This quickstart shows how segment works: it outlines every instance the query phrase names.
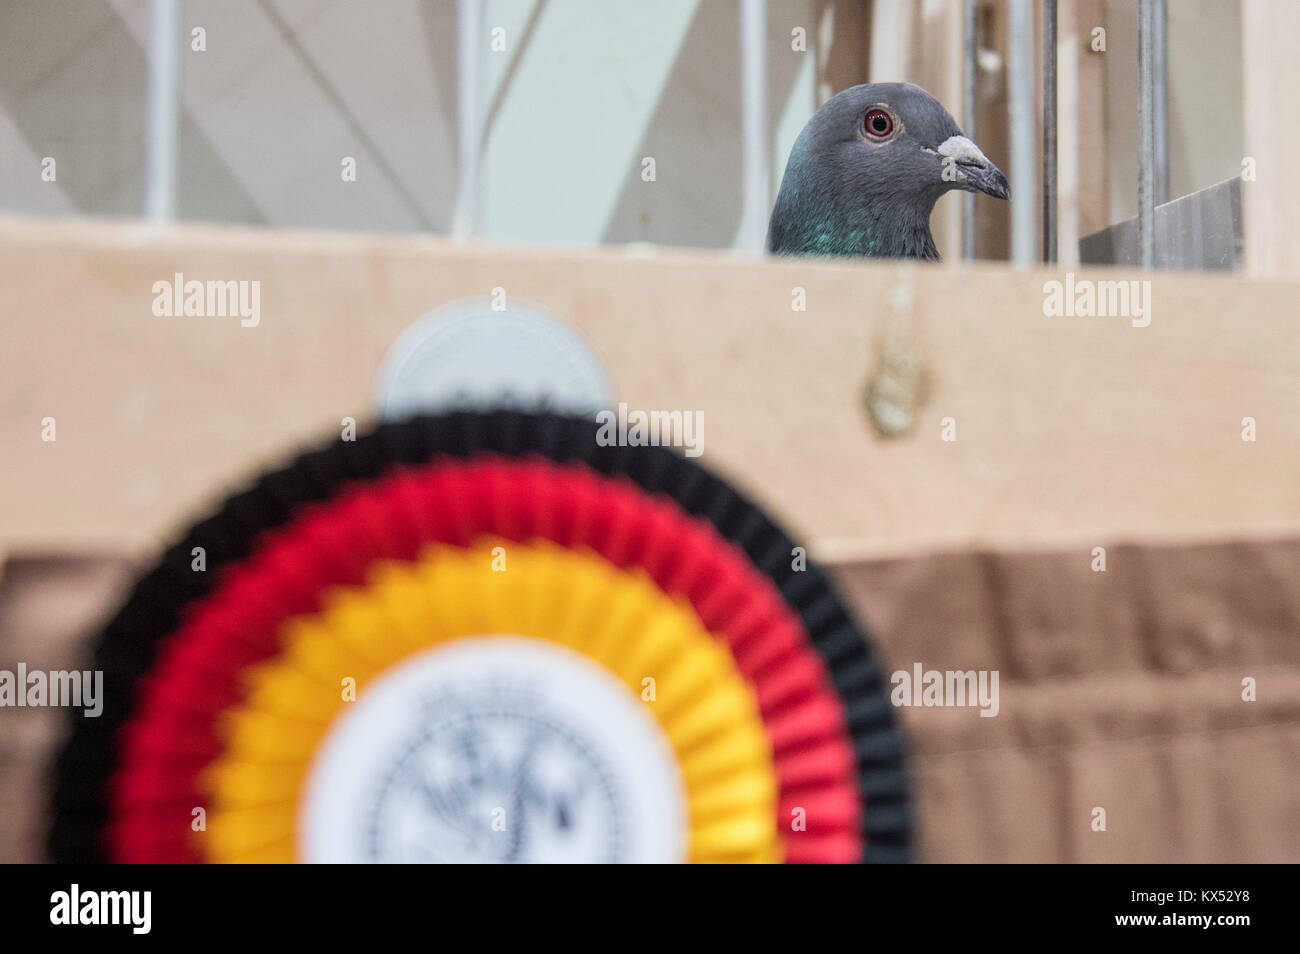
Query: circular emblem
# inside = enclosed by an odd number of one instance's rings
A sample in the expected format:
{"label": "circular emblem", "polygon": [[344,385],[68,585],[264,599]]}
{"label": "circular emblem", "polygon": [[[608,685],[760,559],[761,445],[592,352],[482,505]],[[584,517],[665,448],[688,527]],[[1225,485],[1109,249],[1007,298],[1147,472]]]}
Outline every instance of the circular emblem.
{"label": "circular emblem", "polygon": [[382,415],[393,418],[438,410],[511,406],[525,409],[545,406],[555,410],[586,416],[613,404],[608,378],[590,349],[572,330],[533,305],[511,301],[507,310],[495,311],[488,299],[463,299],[431,311],[404,331],[392,346],[379,373],[378,399]]}
{"label": "circular emblem", "polygon": [[681,861],[684,855],[684,802],[680,774],[664,734],[636,696],[612,676],[574,651],[525,637],[487,637],[424,651],[371,684],[334,724],[309,774],[302,805],[301,854],[309,862],[397,862],[596,863]]}

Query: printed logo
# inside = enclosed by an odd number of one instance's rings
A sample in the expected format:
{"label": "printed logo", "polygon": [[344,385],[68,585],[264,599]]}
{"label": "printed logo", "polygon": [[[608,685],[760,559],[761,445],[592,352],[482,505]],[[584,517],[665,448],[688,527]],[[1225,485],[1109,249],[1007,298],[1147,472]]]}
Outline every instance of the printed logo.
{"label": "printed logo", "polygon": [[563,717],[543,711],[535,694],[504,688],[477,696],[444,697],[428,713],[428,728],[415,737],[380,784],[372,807],[367,844],[369,860],[384,863],[470,863],[479,862],[522,863],[615,863],[627,861],[625,797],[579,726],[564,724]]}
{"label": "printed logo", "polygon": [[639,693],[578,652],[529,637],[487,635],[423,651],[371,683],[363,683],[318,750],[300,805],[300,855],[309,862],[574,863],[662,863],[684,861],[688,827],[683,782],[671,746]]}

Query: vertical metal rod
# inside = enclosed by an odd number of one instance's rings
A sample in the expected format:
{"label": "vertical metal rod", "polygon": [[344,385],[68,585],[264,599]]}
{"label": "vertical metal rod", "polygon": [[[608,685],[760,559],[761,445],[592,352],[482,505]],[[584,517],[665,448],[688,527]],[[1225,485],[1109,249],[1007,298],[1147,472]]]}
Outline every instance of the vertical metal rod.
{"label": "vertical metal rod", "polygon": [[742,0],[740,13],[742,176],[742,211],[739,244],[744,251],[760,253],[764,250],[770,197],[770,162],[768,152],[767,106],[767,37],[766,32],[767,0]]}
{"label": "vertical metal rod", "polygon": [[1057,259],[1058,221],[1057,158],[1058,145],[1057,60],[1057,0],[1043,0],[1043,115],[1042,138],[1042,254],[1044,263],[1055,263]]}
{"label": "vertical metal rod", "polygon": [[152,0],[150,14],[146,135],[147,143],[145,206],[144,213],[147,218],[159,221],[169,221],[175,218],[179,83],[178,0]]}
{"label": "vertical metal rod", "polygon": [[1010,140],[1010,179],[1013,191],[1011,203],[1011,257],[1013,262],[1024,265],[1032,264],[1036,259],[1034,246],[1036,210],[1032,198],[1037,192],[1035,180],[1033,37],[1033,11],[1029,0],[1008,0],[1008,97]]}
{"label": "vertical metal rod", "polygon": [[487,41],[483,28],[484,21],[482,0],[458,0],[457,74],[458,191],[453,223],[453,236],[461,241],[474,235],[476,219],[482,127],[480,113],[480,98],[482,47]]}
{"label": "vertical metal rod", "polygon": [[1138,215],[1138,232],[1141,264],[1145,268],[1152,268],[1155,263],[1155,217],[1156,191],[1154,55],[1154,0],[1139,0],[1138,9],[1139,132]]}
{"label": "vertical metal rod", "polygon": [[1169,147],[1168,92],[1169,85],[1167,35],[1167,0],[1154,0],[1153,27],[1152,31],[1153,47],[1153,61],[1152,65],[1154,84],[1155,201],[1158,206],[1169,201]]}
{"label": "vertical metal rod", "polygon": [[[964,132],[969,139],[977,142],[977,109],[979,0],[964,0],[963,73],[963,110]],[[966,260],[976,259],[976,243],[975,194],[963,192],[963,255]]]}

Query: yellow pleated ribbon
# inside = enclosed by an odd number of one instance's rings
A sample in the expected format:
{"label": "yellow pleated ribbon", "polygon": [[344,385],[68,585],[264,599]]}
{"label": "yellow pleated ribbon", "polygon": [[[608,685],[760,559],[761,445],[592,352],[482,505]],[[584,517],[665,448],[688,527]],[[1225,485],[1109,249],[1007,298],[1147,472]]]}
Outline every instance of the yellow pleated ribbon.
{"label": "yellow pleated ribbon", "polygon": [[[344,676],[355,678],[358,695],[374,679],[409,656],[443,644],[490,634],[515,634],[555,643],[580,653],[615,676],[640,703],[644,676],[655,677],[655,700],[647,705],[669,742],[680,769],[689,811],[688,858],[691,862],[774,862],[782,860],[776,821],[777,787],[769,744],[752,690],[736,669],[727,647],[706,631],[688,603],[668,597],[642,573],[620,570],[596,555],[543,542],[526,544],[486,539],[467,549],[433,545],[417,563],[377,563],[368,586],[338,589],[328,596],[323,613],[289,620],[282,629],[282,653],[248,671],[248,691],[242,703],[223,714],[220,725],[226,748],[200,779],[209,801],[207,831],[194,834],[200,855],[213,862],[288,862],[296,860],[300,800],[312,757],[347,704],[339,687]],[[493,568],[503,557],[505,570]]]}

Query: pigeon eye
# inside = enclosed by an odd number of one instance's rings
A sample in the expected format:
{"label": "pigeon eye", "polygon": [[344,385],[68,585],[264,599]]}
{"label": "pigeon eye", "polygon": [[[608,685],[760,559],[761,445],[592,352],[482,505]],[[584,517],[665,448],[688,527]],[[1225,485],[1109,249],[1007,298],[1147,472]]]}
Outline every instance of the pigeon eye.
{"label": "pigeon eye", "polygon": [[892,134],[894,127],[894,121],[889,112],[881,108],[873,108],[868,111],[864,119],[864,129],[868,138],[877,141],[885,140]]}

